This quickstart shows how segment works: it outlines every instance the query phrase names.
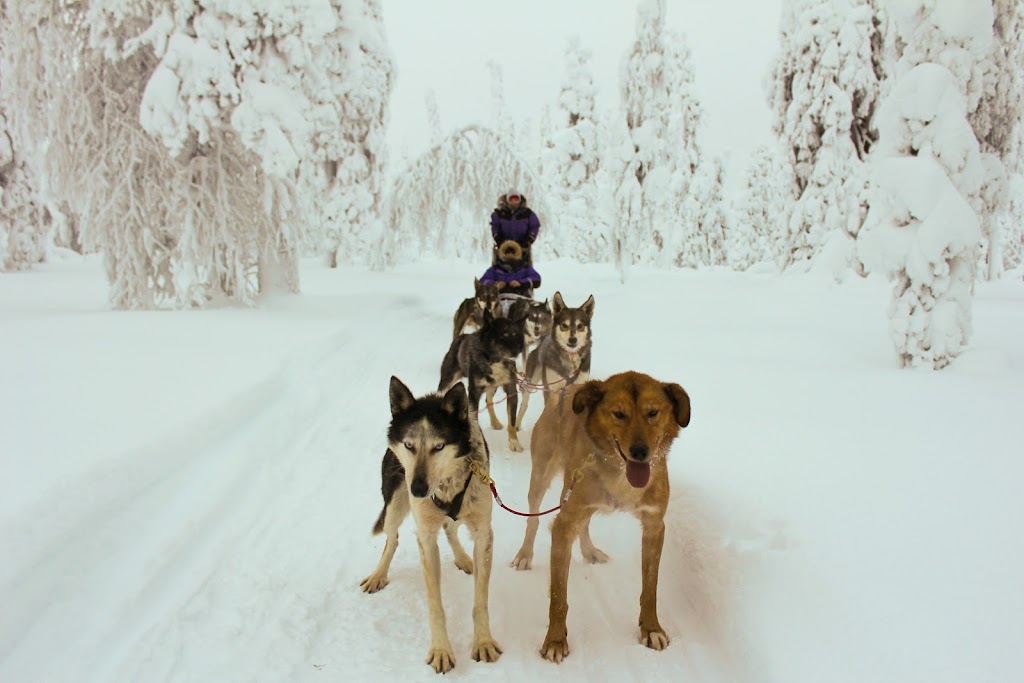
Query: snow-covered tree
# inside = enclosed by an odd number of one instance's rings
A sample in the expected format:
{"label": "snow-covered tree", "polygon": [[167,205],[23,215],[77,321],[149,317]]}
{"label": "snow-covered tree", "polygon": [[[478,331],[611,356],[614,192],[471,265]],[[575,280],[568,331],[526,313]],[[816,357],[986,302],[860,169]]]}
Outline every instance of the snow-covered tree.
{"label": "snow-covered tree", "polygon": [[984,244],[979,276],[991,280],[998,276],[1003,264],[1002,247],[1016,232],[1011,218],[1012,204],[1024,202],[1024,197],[1014,196],[1021,186],[1014,177],[1024,172],[1024,160],[1020,143],[1024,127],[1021,122],[1024,117],[1024,5],[1018,0],[993,0],[994,17],[992,49],[983,63],[983,93],[976,109],[971,112],[969,119],[981,146],[988,169],[982,193],[983,206],[980,212]]}
{"label": "snow-covered tree", "polygon": [[343,21],[335,21],[332,31],[311,47],[311,61],[318,66],[311,75],[315,80],[305,93],[312,105],[310,118],[314,129],[310,158],[301,175],[303,194],[312,198],[307,225],[321,235],[329,267],[336,267],[340,263],[365,262],[377,258],[383,230],[384,193],[384,171],[387,160],[385,135],[388,118],[388,107],[394,79],[393,62],[386,42],[379,0],[346,3],[338,5]]}
{"label": "snow-covered tree", "polygon": [[546,202],[543,182],[532,164],[508,145],[505,139],[490,129],[478,126],[471,126],[456,131],[420,156],[406,169],[398,174],[391,192],[389,229],[381,248],[381,264],[389,265],[417,255],[430,254],[481,261],[490,259],[491,249],[490,217],[498,198],[512,185],[522,192],[542,222],[541,238],[535,246],[534,253],[560,255],[557,244],[550,240],[546,231]]}
{"label": "snow-covered tree", "polygon": [[623,283],[628,279],[629,271],[641,249],[643,188],[637,176],[638,161],[629,131],[623,120],[609,119],[613,122],[608,129],[609,139],[602,158],[599,186],[612,189],[601,194],[598,203],[599,210],[612,217],[610,241],[611,257]]}
{"label": "snow-covered tree", "polygon": [[38,3],[10,3],[5,30],[16,58],[7,70],[4,83],[19,136],[46,150],[44,172],[55,198],[66,201],[80,220],[85,240],[104,252],[111,284],[111,301],[118,307],[196,306],[219,296],[250,303],[259,292],[278,287],[297,290],[295,183],[301,160],[316,158],[338,126],[335,79],[354,75],[338,73],[323,57],[339,47],[340,31],[356,2],[311,0],[279,6],[270,3],[257,12],[247,5],[225,0],[202,3],[156,0],[146,3],[99,0],[77,3],[52,0]]}
{"label": "snow-covered tree", "polygon": [[[784,4],[781,23],[781,49],[768,80],[769,103],[773,112],[773,128],[789,150],[794,200],[784,221],[788,245],[784,266],[807,266],[834,233],[854,239],[861,225],[866,192],[862,165],[876,136],[873,122],[879,91],[881,48],[877,17],[871,0],[789,0]],[[852,257],[852,243],[846,252]]]}
{"label": "snow-covered tree", "polygon": [[694,268],[704,265],[724,265],[726,261],[727,222],[723,197],[723,167],[719,158],[705,158],[694,175],[682,209],[683,239],[675,261],[676,266]]}
{"label": "snow-covered tree", "polygon": [[[4,112],[0,108],[0,271],[10,271],[26,269],[44,260],[46,255],[46,232],[31,169],[25,161],[18,156]],[[0,67],[0,78],[3,73]]]}
{"label": "snow-covered tree", "polygon": [[870,269],[889,273],[895,284],[890,313],[890,331],[901,364],[939,369],[953,361],[966,345],[971,329],[972,290],[981,235],[978,216],[987,169],[968,117],[981,100],[982,65],[991,48],[993,17],[991,4],[980,2],[968,5],[956,0],[901,0],[888,6],[900,45],[900,58],[893,68],[894,84],[879,113],[880,138],[874,165],[875,191],[859,245],[861,256]]}
{"label": "snow-covered tree", "polygon": [[744,270],[763,261],[769,261],[781,269],[785,264],[787,254],[783,228],[785,212],[793,198],[794,186],[790,179],[791,172],[782,150],[775,145],[764,145],[757,148],[754,152],[738,197],[734,224],[727,234],[727,252],[729,265],[736,270]]}
{"label": "snow-covered tree", "polygon": [[997,215],[998,230],[1002,240],[1002,269],[1009,270],[1020,268],[1024,263],[1024,175],[1016,173],[1010,175],[1007,184],[1007,191],[1008,197],[1004,211]]}
{"label": "snow-covered tree", "polygon": [[[621,223],[633,223],[640,232],[632,260],[670,265],[682,249],[681,211],[691,177],[700,162],[697,130],[700,120],[700,108],[693,94],[693,71],[684,37],[665,30],[665,0],[643,0],[638,7],[635,40],[626,56],[622,71],[621,92],[625,122],[634,151],[634,158],[627,163],[641,190],[637,211],[618,217]],[[616,173],[625,185],[616,194],[631,195],[633,182],[622,173]]]}
{"label": "snow-covered tree", "polygon": [[[650,215],[657,226],[655,232],[656,241],[664,243],[663,255],[659,262],[677,265],[686,260],[685,255],[693,251],[693,246],[687,243],[692,239],[704,244],[712,243],[719,238],[714,235],[701,234],[702,226],[713,227],[714,221],[695,224],[687,220],[687,214],[692,215],[692,207],[687,209],[699,169],[705,164],[699,141],[702,110],[694,91],[694,72],[689,50],[684,37],[672,31],[665,30],[665,69],[666,89],[670,105],[665,125],[668,156],[665,166],[667,183],[661,189],[655,181],[649,181],[645,186],[645,204],[651,208]],[[701,210],[720,213],[726,208],[721,203],[721,178],[714,182],[701,184],[701,190],[712,190],[717,182],[719,191],[710,195],[704,194],[700,201],[718,200],[718,205]],[[713,166],[720,162],[715,161],[706,169],[713,176],[722,172]]]}
{"label": "snow-covered tree", "polygon": [[558,241],[563,250],[581,262],[609,261],[612,249],[610,229],[612,217],[598,207],[599,192],[600,161],[603,148],[603,132],[594,115],[596,88],[590,68],[591,52],[583,49],[576,38],[568,43],[566,53],[566,71],[559,95],[557,115],[559,124],[547,137],[542,157],[545,182],[551,187],[551,203],[558,222]]}

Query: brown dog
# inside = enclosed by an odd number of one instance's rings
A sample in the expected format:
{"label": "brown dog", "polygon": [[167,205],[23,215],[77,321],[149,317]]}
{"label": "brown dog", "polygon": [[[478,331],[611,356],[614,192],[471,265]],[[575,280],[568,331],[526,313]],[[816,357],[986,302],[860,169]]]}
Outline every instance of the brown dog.
{"label": "brown dog", "polygon": [[[640,642],[657,651],[667,647],[669,640],[657,617],[657,583],[664,538],[664,517],[670,496],[666,456],[681,427],[686,427],[690,419],[690,398],[679,384],[663,383],[638,372],[627,372],[568,388],[564,401],[549,401],[534,428],[531,441],[532,469],[528,498],[531,512],[538,512],[544,495],[557,473],[563,474],[562,500],[575,479],[570,497],[564,502],[552,525],[549,627],[540,652],[543,657],[558,664],[569,652],[566,624],[567,609],[567,585],[572,544],[578,537],[583,558],[591,563],[608,561],[607,555],[593,545],[589,530],[590,519],[597,511],[628,510],[640,519],[642,527],[642,589],[640,599]],[[520,570],[530,569],[539,520],[532,516],[527,523],[525,538],[512,566]]]}

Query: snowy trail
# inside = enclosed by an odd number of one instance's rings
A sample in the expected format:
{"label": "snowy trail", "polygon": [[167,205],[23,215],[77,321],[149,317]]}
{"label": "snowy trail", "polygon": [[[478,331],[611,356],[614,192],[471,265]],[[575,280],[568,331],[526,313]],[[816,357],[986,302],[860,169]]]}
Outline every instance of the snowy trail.
{"label": "snowy trail", "polygon": [[[19,540],[20,565],[4,570],[4,583],[18,596],[3,623],[0,679],[66,680],[81,676],[81,662],[89,662],[90,681],[309,680],[376,677],[384,666],[398,676],[429,680],[433,675],[422,661],[428,642],[422,580],[411,520],[405,525],[386,591],[365,596],[357,585],[376,563],[384,540],[368,533],[380,506],[379,467],[387,419],[387,377],[396,372],[419,393],[434,389],[439,361],[449,342],[450,304],[459,294],[426,298],[409,288],[398,294],[370,294],[358,319],[345,318],[349,328],[225,404],[219,412],[177,431],[188,436],[162,441],[118,459],[128,471],[104,485],[104,471],[90,471],[69,488],[70,507],[30,511],[34,532],[19,539],[13,523],[2,540]],[[512,681],[531,675],[646,680],[665,670],[689,671],[704,681],[748,680],[727,601],[717,602],[737,579],[735,562],[695,497],[677,489],[669,514],[660,593],[661,617],[674,642],[661,654],[638,645],[636,629],[640,583],[640,529],[627,514],[594,519],[594,538],[613,558],[605,565],[587,566],[576,554],[570,579],[570,658],[557,668],[536,655],[546,627],[550,517],[542,523],[534,571],[518,573],[508,566],[522,538],[524,519],[495,510],[495,566],[491,587],[492,629],[506,651],[497,667],[470,661],[472,578],[455,571],[444,543],[443,592],[458,665],[453,675]],[[493,473],[507,502],[525,509],[530,456],[509,452],[504,432],[484,428],[493,452]],[[66,639],[65,656],[52,657],[54,632]],[[524,443],[540,410],[539,402],[528,415]],[[68,597],[54,602],[51,593],[55,586]],[[555,504],[557,482],[545,501]],[[366,424],[366,414],[378,416],[376,424]]]}
{"label": "snowy trail", "polygon": [[[104,472],[86,473],[78,501],[70,484],[71,510],[55,508],[50,520],[33,510],[37,523],[18,554],[25,561],[4,571],[5,586],[17,597],[4,621],[1,679],[126,681],[139,680],[318,680],[317,676],[362,678],[378,675],[384,665],[402,676],[428,680],[433,676],[422,662],[427,642],[421,573],[410,521],[406,524],[387,590],[364,596],[357,584],[375,564],[384,540],[368,533],[379,506],[379,464],[387,418],[386,385],[396,361],[374,347],[396,329],[422,329],[408,380],[421,392],[432,389],[447,337],[448,304],[402,294],[372,307],[377,313],[357,322],[358,338],[344,332],[226,404],[220,412],[178,431],[188,435],[118,459],[134,470],[109,492],[97,485]],[[663,666],[707,673],[682,634],[702,625],[684,624],[675,612],[687,602],[687,588],[671,579],[682,574],[686,551],[670,532],[663,563],[662,612],[675,641],[667,651],[655,654],[635,642],[639,589],[639,527],[628,518],[595,523],[595,535],[614,558],[607,565],[591,567],[577,560],[572,568],[570,630],[574,654],[557,670],[560,675],[619,673],[624,680],[644,680]],[[455,571],[445,548],[444,594],[458,665],[456,676],[481,675],[494,680],[521,680],[524,671],[549,677],[556,670],[535,653],[547,625],[547,524],[539,538],[535,571],[519,573],[507,566],[521,539],[523,520],[500,511],[495,517],[496,549],[491,599],[493,629],[506,650],[501,665],[483,665],[470,661],[472,578]],[[529,473],[529,456],[508,452],[504,433],[487,430],[503,495],[524,507]],[[364,425],[364,400],[379,406],[379,424]],[[63,656],[53,657],[53,634],[64,639]],[[89,662],[89,679],[82,678],[81,662]],[[55,586],[65,599],[53,601]],[[373,647],[351,647],[369,641]]]}

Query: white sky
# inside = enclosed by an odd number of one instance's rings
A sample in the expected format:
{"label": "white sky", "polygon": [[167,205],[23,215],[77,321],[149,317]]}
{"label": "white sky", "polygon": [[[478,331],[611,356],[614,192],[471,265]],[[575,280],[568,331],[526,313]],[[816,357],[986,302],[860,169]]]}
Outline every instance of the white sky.
{"label": "white sky", "polygon": [[[382,0],[387,35],[396,64],[397,80],[391,103],[390,145],[393,156],[422,153],[430,141],[424,100],[429,89],[435,90],[443,129],[449,131],[474,122],[487,122],[491,108],[491,81],[486,64],[493,59],[504,69],[506,100],[516,123],[528,118],[539,123],[544,107],[554,103],[564,72],[564,50],[568,37],[578,34],[584,47],[593,51],[592,71],[599,90],[599,107],[618,106],[620,64],[635,32],[636,2],[597,3],[592,0],[521,0],[512,4],[476,0]],[[763,79],[776,48],[780,0],[667,0],[667,24],[687,36],[696,72],[696,89],[704,108],[703,142],[708,153],[725,155],[729,170],[739,170],[752,148],[770,139],[769,114],[764,94]]]}

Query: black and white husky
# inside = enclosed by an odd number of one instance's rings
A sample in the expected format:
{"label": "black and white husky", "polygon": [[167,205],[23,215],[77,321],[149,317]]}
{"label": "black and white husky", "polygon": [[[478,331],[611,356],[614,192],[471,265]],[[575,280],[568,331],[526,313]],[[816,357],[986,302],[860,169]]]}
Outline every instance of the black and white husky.
{"label": "black and white husky", "polygon": [[[552,395],[573,384],[587,382],[590,376],[592,340],[591,325],[595,304],[592,294],[579,308],[571,308],[566,306],[559,291],[552,297],[552,329],[527,356],[524,375],[529,384],[543,388],[545,404]],[[529,401],[529,392],[524,391],[517,418],[517,428],[521,429]]]}
{"label": "black and white husky", "polygon": [[[371,593],[381,590],[388,584],[388,570],[398,545],[398,529],[411,510],[414,518],[426,588],[431,642],[426,661],[437,673],[446,673],[454,667],[455,659],[448,636],[440,589],[440,559],[437,538],[439,529],[444,528],[455,555],[457,567],[468,573],[475,573],[473,618],[474,634],[471,656],[476,661],[495,662],[503,651],[490,632],[488,602],[493,545],[492,518],[492,496],[482,477],[474,475],[473,468],[486,476],[489,470],[489,451],[476,418],[470,416],[466,388],[459,382],[446,392],[416,398],[400,380],[392,376],[390,383],[390,399],[392,418],[388,432],[388,448],[382,461],[382,489],[384,507],[374,527],[374,533],[386,533],[386,543],[378,566],[361,584],[364,591]],[[457,525],[464,522],[473,537],[473,559],[469,557],[457,538]]]}

